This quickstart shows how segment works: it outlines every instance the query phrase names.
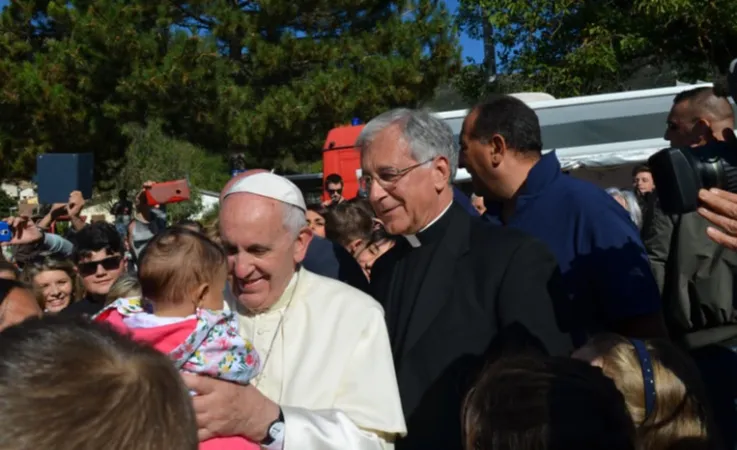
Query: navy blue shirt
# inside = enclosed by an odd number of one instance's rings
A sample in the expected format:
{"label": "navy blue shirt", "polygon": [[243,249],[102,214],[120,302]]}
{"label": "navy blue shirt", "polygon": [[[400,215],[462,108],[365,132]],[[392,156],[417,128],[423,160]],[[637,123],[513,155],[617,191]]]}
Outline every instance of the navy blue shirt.
{"label": "navy blue shirt", "polygon": [[[550,152],[542,157],[533,167],[519,193],[513,215],[506,225],[525,231],[546,243],[557,259],[572,303],[575,323],[574,338],[579,346],[586,335],[606,330],[611,322],[631,317],[655,313],[661,309],[659,292],[637,229],[625,209],[603,190],[588,182],[563,174],[555,152]],[[501,205],[487,203],[487,217],[495,223],[501,224]]]}
{"label": "navy blue shirt", "polygon": [[309,245],[304,259],[302,265],[308,270],[317,274],[338,280],[350,285],[364,292],[369,293],[369,283],[360,266],[353,256],[339,244],[321,237],[314,235]]}
{"label": "navy blue shirt", "polygon": [[458,188],[454,186],[453,187],[454,201],[457,203],[473,217],[478,217],[479,213],[473,205],[469,197],[465,195],[465,193]]}

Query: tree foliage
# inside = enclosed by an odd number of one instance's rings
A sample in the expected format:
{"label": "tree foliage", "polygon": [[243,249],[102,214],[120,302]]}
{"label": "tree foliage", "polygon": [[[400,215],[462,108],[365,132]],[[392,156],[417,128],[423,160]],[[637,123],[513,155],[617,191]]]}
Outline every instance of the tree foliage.
{"label": "tree foliage", "polygon": [[357,116],[365,119],[393,106],[414,106],[431,97],[436,87],[448,78],[458,63],[457,43],[450,16],[439,0],[307,0],[303,1],[195,0],[14,0],[0,15],[0,156],[3,161],[0,175],[28,176],[34,171],[36,154],[47,152],[94,152],[100,180],[108,179],[118,172],[130,139],[122,127],[156,119],[165,133],[215,153],[243,152],[249,165],[293,170],[320,159],[320,147],[328,130]]}
{"label": "tree foliage", "polygon": [[229,178],[226,164],[220,156],[208,154],[205,150],[187,142],[174,139],[162,133],[162,121],[154,121],[143,127],[136,124],[130,124],[123,128],[124,135],[131,141],[125,152],[125,157],[119,176],[114,179],[115,191],[124,190],[136,193],[146,181],[162,182],[188,178],[193,189],[190,201],[168,205],[167,213],[171,221],[177,221],[198,213],[202,208],[202,198],[197,188],[209,190],[220,191]]}
{"label": "tree foliage", "polygon": [[[545,91],[557,96],[571,96],[627,89],[632,79],[642,76],[643,71],[654,72],[653,85],[666,84],[677,78],[685,80],[710,79],[726,70],[730,62],[737,54],[737,2],[726,0],[703,2],[695,0],[611,0],[607,1],[535,0],[524,2],[513,0],[461,0],[460,25],[473,36],[481,37],[481,24],[486,20],[493,26],[493,39],[497,47],[497,61],[503,77],[512,77],[511,87],[521,90]],[[463,82],[473,81],[473,77],[466,77]]]}
{"label": "tree foliage", "polygon": [[5,218],[17,214],[18,202],[8,195],[4,190],[0,189],[0,218]]}

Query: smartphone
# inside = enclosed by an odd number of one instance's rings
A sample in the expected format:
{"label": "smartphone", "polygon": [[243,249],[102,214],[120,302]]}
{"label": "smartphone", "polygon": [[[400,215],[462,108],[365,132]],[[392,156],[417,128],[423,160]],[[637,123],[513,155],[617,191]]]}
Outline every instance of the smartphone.
{"label": "smartphone", "polygon": [[12,240],[13,234],[10,226],[6,222],[2,221],[0,221],[0,242],[9,242]]}
{"label": "smartphone", "polygon": [[179,180],[157,183],[151,186],[146,192],[146,196],[148,205],[152,206],[182,202],[190,199],[190,187],[187,179]]}

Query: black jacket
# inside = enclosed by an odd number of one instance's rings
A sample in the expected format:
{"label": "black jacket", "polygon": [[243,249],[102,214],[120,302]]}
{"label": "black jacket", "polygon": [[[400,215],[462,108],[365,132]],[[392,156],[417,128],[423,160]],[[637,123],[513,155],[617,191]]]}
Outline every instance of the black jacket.
{"label": "black jacket", "polygon": [[[544,244],[519,231],[495,226],[470,216],[455,203],[447,213],[443,232],[415,299],[398,298],[396,288],[404,282],[396,278],[407,271],[397,270],[406,256],[414,249],[403,238],[373,266],[371,284],[373,296],[384,306],[392,345],[400,393],[408,428],[408,436],[397,443],[397,449],[434,449],[453,450],[462,448],[460,419],[462,401],[479,370],[488,360],[493,340],[507,333],[527,332],[539,340],[552,355],[567,355],[572,348],[569,335],[560,330],[568,327],[566,306],[557,263]],[[403,321],[397,321],[401,304],[415,300],[411,314]],[[396,334],[397,325],[407,330]]]}

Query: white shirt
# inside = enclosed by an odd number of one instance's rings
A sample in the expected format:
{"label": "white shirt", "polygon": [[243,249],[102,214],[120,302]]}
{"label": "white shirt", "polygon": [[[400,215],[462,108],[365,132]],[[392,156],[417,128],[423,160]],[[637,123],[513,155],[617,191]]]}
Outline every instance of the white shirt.
{"label": "white shirt", "polygon": [[373,298],[343,283],[300,269],[279,300],[269,311],[255,315],[247,315],[236,305],[242,338],[252,341],[262,360],[262,373],[252,382],[263,394],[281,406],[285,417],[284,450],[392,450],[394,437],[407,434],[398,389],[391,351],[382,308]]}

